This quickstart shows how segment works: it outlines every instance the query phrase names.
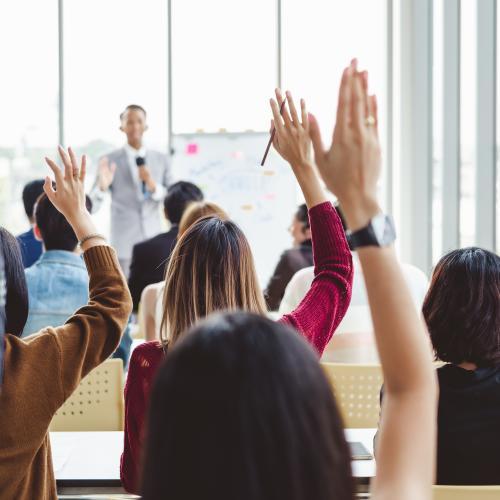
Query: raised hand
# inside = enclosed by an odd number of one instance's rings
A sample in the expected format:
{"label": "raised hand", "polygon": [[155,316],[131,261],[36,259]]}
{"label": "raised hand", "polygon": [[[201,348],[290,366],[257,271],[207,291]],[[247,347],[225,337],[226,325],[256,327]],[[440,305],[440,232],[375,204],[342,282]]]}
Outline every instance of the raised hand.
{"label": "raised hand", "polygon": [[357,61],[353,60],[350,66],[344,70],[340,87],[336,123],[330,148],[324,150],[317,121],[311,114],[310,133],[313,145],[315,161],[321,176],[329,190],[336,195],[345,214],[350,229],[354,230],[364,226],[379,210],[376,193],[381,163],[381,154],[377,126],[377,106],[375,96],[368,96],[368,76],[366,72],[357,72]]}
{"label": "raised hand", "polygon": [[309,123],[305,102],[302,98],[300,102],[301,112],[300,119],[291,94],[288,90],[286,96],[290,114],[285,104],[282,114],[280,115],[280,109],[283,99],[280,89],[275,89],[276,100],[271,99],[271,107],[273,115],[272,125],[276,130],[273,142],[273,146],[280,155],[295,168],[310,164],[312,160],[311,153],[311,141],[309,135]]}
{"label": "raised hand", "polygon": [[[52,203],[65,217],[72,227],[78,239],[81,240],[89,235],[96,234],[96,229],[94,224],[86,207],[84,184],[86,172],[86,156],[84,155],[79,163],[72,149],[68,147],[68,153],[59,145],[58,151],[65,169],[63,170],[52,160],[46,157],[45,159],[48,165],[54,174],[55,180],[55,189],[49,176],[45,177],[44,190],[47,196]],[[95,240],[90,240],[84,247],[85,250],[96,244]]]}
{"label": "raised hand", "polygon": [[276,100],[271,98],[270,103],[273,116],[272,125],[276,130],[273,145],[277,152],[290,164],[303,192],[308,208],[326,201],[326,197],[319,183],[313,164],[311,154],[311,142],[309,134],[309,121],[305,101],[301,98],[300,105],[300,118],[290,92],[286,91],[286,98],[290,113],[285,105],[280,115],[280,108],[283,98],[280,89],[276,89]]}
{"label": "raised hand", "polygon": [[116,163],[109,163],[108,157],[104,157],[100,159],[98,166],[98,186],[101,191],[107,191],[113,181],[116,169]]}

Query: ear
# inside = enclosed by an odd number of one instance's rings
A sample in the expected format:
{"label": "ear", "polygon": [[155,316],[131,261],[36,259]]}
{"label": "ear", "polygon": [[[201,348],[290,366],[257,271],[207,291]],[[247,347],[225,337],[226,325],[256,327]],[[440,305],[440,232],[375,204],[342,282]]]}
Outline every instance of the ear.
{"label": "ear", "polygon": [[311,228],[309,227],[310,228],[305,228],[303,229],[303,233],[306,239],[312,239],[312,237]]}
{"label": "ear", "polygon": [[34,235],[36,240],[42,242],[44,242],[43,241],[40,230],[37,224],[36,223],[33,227]]}

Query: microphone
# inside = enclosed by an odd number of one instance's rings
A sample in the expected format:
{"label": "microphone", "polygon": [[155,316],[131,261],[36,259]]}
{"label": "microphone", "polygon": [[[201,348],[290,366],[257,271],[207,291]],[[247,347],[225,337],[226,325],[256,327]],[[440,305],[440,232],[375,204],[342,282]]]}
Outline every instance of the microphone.
{"label": "microphone", "polygon": [[[136,156],[136,164],[138,168],[139,168],[145,165],[145,158],[143,157],[138,156],[137,158]],[[143,180],[142,182],[142,193],[145,195],[147,191],[145,182]]]}

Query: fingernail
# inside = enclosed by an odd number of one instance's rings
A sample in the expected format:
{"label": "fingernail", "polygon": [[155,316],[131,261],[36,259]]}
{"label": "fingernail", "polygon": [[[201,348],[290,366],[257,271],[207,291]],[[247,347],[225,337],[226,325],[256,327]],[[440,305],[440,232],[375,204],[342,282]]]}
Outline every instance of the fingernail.
{"label": "fingernail", "polygon": [[288,98],[291,98],[291,93],[288,89],[286,92],[287,93],[285,93]]}

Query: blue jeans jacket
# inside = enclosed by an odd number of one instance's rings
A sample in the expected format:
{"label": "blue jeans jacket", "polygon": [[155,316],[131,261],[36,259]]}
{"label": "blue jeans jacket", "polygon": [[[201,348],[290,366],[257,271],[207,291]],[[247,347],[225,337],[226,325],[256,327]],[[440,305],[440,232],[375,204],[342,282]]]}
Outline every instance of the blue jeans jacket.
{"label": "blue jeans jacket", "polygon": [[[35,333],[48,326],[61,326],[78,309],[88,303],[89,280],[87,270],[82,257],[72,252],[60,250],[50,250],[43,253],[39,259],[30,267],[26,271],[26,276],[29,299],[29,313],[22,337]],[[131,339],[128,325],[116,354],[124,361],[124,366],[126,366],[130,349]]]}

